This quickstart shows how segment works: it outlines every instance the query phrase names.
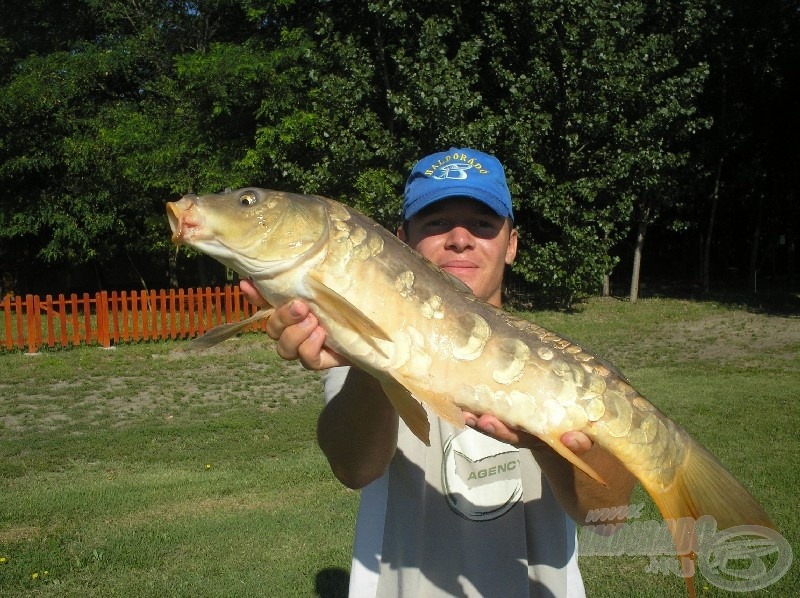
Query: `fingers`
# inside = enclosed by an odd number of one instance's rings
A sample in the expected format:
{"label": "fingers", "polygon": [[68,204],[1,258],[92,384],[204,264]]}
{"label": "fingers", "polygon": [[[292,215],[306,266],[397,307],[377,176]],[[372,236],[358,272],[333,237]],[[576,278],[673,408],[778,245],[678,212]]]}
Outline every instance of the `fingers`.
{"label": "fingers", "polygon": [[263,308],[269,306],[268,302],[264,299],[251,281],[247,279],[240,280],[240,289],[246,300],[255,306]]}
{"label": "fingers", "polygon": [[577,455],[580,455],[588,451],[593,445],[593,443],[591,439],[583,433],[578,431],[568,431],[561,436],[561,442]]}
{"label": "fingers", "polygon": [[[491,414],[484,414],[480,416],[465,411],[464,415],[466,424],[498,440],[533,450],[540,450],[548,446],[545,442],[533,435],[521,430],[510,427]],[[560,440],[568,448],[579,456],[589,450],[593,444],[590,438],[580,431],[568,431],[561,436]]]}
{"label": "fingers", "polygon": [[[288,348],[292,345],[298,345],[310,335],[318,323],[315,316],[311,313],[309,308],[303,301],[293,300],[277,308],[269,318],[266,327],[267,334],[274,340],[279,341],[289,332],[285,339]],[[284,358],[296,358],[296,356],[288,355]]]}
{"label": "fingers", "polygon": [[522,439],[523,432],[509,427],[494,416],[490,414],[484,414],[479,416],[465,413],[465,422],[470,426],[498,440],[512,444],[518,445]]}
{"label": "fingers", "polygon": [[269,337],[277,341],[277,353],[285,360],[303,359],[312,364],[316,361],[313,354],[321,351],[325,339],[325,335],[316,318],[305,303],[295,300],[276,309],[267,322],[266,330]]}
{"label": "fingers", "polygon": [[277,308],[268,320],[266,328],[268,336],[277,341],[276,350],[280,357],[287,360],[299,360],[306,369],[319,370],[350,364],[345,358],[324,346],[327,336],[316,317],[310,310],[309,306],[300,300],[294,300]]}

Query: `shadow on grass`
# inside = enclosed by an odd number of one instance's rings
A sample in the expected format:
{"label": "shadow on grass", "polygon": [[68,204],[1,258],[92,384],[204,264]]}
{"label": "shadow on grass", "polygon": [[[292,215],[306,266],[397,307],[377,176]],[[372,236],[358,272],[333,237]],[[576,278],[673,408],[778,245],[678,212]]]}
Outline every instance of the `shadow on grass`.
{"label": "shadow on grass", "polygon": [[[704,302],[712,302],[749,311],[749,312],[780,317],[800,317],[800,288],[785,286],[766,287],[757,291],[744,288],[740,285],[732,285],[718,284],[709,292],[705,293],[700,286],[696,284],[675,282],[663,282],[661,283],[646,283],[640,293],[640,298],[664,298],[681,299]],[[623,296],[619,299],[628,299]]]}
{"label": "shadow on grass", "polygon": [[319,598],[343,598],[348,595],[349,583],[349,573],[341,568],[327,568],[318,572],[316,578],[316,593]]}
{"label": "shadow on grass", "polygon": [[[688,281],[642,281],[639,291],[639,299],[647,299],[662,298],[714,303],[755,313],[778,317],[800,317],[800,282],[791,284],[787,279],[770,286],[764,285],[757,291],[747,288],[741,283],[716,283],[710,292],[705,293],[699,284]],[[531,285],[516,281],[506,290],[504,301],[507,308],[524,311],[543,310],[551,310],[573,313],[581,310],[581,301],[578,300],[568,307],[548,305],[536,297]],[[608,300],[628,301],[627,287],[618,283],[613,285],[612,293]]]}

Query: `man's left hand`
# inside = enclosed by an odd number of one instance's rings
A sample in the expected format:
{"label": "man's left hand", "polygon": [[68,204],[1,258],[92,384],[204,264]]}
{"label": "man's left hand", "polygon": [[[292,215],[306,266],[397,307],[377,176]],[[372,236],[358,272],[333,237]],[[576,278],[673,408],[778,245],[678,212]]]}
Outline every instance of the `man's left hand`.
{"label": "man's left hand", "polygon": [[[491,414],[476,415],[468,412],[464,412],[465,424],[498,440],[520,447],[527,448],[535,452],[550,448],[546,443],[535,436],[524,431],[510,427]],[[561,437],[561,442],[578,456],[589,450],[593,444],[590,438],[585,434],[579,431],[567,431]]]}

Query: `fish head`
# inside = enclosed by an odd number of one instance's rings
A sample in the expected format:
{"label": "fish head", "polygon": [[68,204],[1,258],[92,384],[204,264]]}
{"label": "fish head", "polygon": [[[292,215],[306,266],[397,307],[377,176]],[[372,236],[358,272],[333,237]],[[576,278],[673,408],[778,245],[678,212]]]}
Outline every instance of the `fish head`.
{"label": "fish head", "polygon": [[167,203],[167,214],[172,233],[172,241],[177,245],[186,245],[207,254],[244,275],[254,277],[269,276],[277,272],[286,270],[321,247],[327,238],[328,220],[325,205],[314,197],[255,188],[245,188],[223,193],[202,195],[188,194],[177,201]]}

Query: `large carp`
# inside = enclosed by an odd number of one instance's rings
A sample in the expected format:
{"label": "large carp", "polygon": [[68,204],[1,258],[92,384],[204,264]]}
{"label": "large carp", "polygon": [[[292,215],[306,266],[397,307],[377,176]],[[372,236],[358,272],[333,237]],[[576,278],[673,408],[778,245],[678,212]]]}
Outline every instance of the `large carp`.
{"label": "large carp", "polygon": [[[308,303],[327,333],[327,345],[379,380],[402,419],[421,440],[428,443],[428,420],[420,401],[445,421],[463,427],[462,408],[475,413],[491,413],[508,424],[534,434],[589,475],[602,482],[596,473],[559,440],[565,431],[580,430],[612,454],[639,479],[668,522],[710,515],[720,529],[741,525],[773,526],[759,504],[708,451],[631,387],[615,369],[577,345],[545,329],[476,299],[466,288],[373,221],[345,205],[323,197],[292,194],[247,187],[222,194],[188,195],[166,205],[174,241],[208,254],[251,280],[272,306],[298,297]],[[218,341],[245,324],[241,322],[212,333],[205,343]],[[686,545],[685,538],[676,538],[676,543]]]}

